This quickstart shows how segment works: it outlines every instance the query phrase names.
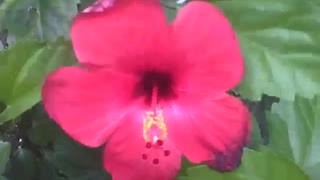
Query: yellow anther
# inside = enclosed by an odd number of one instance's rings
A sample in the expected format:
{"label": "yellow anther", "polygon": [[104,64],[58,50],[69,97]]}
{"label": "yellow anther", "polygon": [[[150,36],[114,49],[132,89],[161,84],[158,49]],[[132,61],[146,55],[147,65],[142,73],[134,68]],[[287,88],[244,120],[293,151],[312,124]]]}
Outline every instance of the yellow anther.
{"label": "yellow anther", "polygon": [[160,109],[157,108],[153,111],[148,111],[146,112],[144,117],[143,118],[143,136],[145,140],[146,141],[150,142],[151,141],[155,138],[154,135],[152,138],[150,130],[151,131],[154,130],[154,127],[158,132],[158,130],[161,132],[156,135],[156,139],[157,138],[163,140],[167,137],[167,129],[166,125],[164,121],[163,111]]}

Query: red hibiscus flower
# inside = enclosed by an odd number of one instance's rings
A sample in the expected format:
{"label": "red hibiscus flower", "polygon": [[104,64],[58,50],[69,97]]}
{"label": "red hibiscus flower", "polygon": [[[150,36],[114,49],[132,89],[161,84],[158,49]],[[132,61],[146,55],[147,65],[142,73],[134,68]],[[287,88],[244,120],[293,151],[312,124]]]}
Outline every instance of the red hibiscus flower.
{"label": "red hibiscus flower", "polygon": [[206,163],[211,167],[221,171],[233,170],[240,162],[243,146],[247,144],[250,131],[250,122],[249,113],[241,101],[227,94],[226,91],[237,86],[244,72],[243,61],[237,39],[228,21],[218,9],[207,2],[197,1],[190,2],[181,9],[174,22],[168,24],[161,6],[158,0],[119,0],[112,4],[103,0],[76,16],[72,25],[71,36],[75,53],[83,67],[64,67],[49,75],[43,87],[43,102],[48,114],[73,138],[79,142],[90,147],[98,147],[105,143],[104,158],[104,166],[112,175],[114,180],[173,180],[179,169],[182,154],[194,163]]}

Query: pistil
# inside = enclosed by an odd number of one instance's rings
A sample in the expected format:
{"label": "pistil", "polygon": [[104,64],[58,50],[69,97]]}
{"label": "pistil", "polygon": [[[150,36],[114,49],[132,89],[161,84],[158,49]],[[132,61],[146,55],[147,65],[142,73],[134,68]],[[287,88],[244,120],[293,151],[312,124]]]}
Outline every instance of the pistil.
{"label": "pistil", "polygon": [[163,111],[160,106],[158,99],[158,88],[157,86],[153,86],[152,90],[151,103],[151,109],[147,111],[146,112],[143,118],[143,137],[146,143],[145,146],[146,152],[141,155],[142,159],[145,160],[151,159],[152,164],[156,165],[160,163],[160,158],[162,157],[166,157],[170,155],[170,151],[164,149],[165,145],[165,141],[167,137],[167,129],[164,116]]}

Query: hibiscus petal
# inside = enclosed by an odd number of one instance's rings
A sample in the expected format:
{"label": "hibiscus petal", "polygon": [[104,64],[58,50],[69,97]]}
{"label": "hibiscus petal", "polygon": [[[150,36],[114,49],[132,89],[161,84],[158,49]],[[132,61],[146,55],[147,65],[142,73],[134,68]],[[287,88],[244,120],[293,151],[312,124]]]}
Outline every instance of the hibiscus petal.
{"label": "hibiscus petal", "polygon": [[190,72],[185,76],[185,80],[181,86],[187,90],[192,90],[196,92],[202,92],[208,90],[220,90],[225,91],[235,87],[239,83],[242,78],[244,69],[243,60],[235,33],[227,19],[219,9],[213,6],[209,2],[197,1],[192,1],[183,7],[178,14],[176,19],[173,24],[174,33],[176,38],[178,49],[186,53],[185,61],[190,65]]}
{"label": "hibiscus petal", "polygon": [[[168,34],[169,30],[167,27],[165,16],[162,8],[158,0],[116,0],[112,6],[107,5],[105,8],[101,7],[99,12],[91,12],[81,13],[74,18],[71,30],[71,38],[75,53],[81,63],[86,65],[103,66],[110,66],[127,71],[138,71],[149,65],[144,62],[156,64],[155,67],[164,61],[157,62],[158,59],[165,59],[164,55],[169,45],[169,38]],[[92,9],[99,9],[98,4],[93,5]],[[102,3],[111,0],[100,1],[102,7]]]}
{"label": "hibiscus petal", "polygon": [[54,119],[70,136],[81,143],[92,147],[96,147],[104,143],[107,137],[111,134],[118,123],[120,118],[127,108],[130,101],[130,93],[134,87],[133,84],[135,80],[134,78],[104,70],[88,70],[75,67],[68,67],[60,69],[48,76],[44,84],[42,94],[44,106],[50,117]]}
{"label": "hibiscus petal", "polygon": [[[169,140],[164,142],[163,149],[146,149],[146,143],[143,138],[143,127],[142,123],[143,113],[142,108],[137,105],[136,108],[132,108],[130,113],[126,114],[122,123],[117,129],[107,143],[105,148],[104,157],[104,165],[107,171],[112,174],[113,180],[172,180],[177,174],[180,167],[181,155]],[[163,154],[165,149],[169,149],[171,153],[168,157]],[[158,164],[153,163],[154,158],[158,159]],[[145,153],[146,159],[141,158]],[[141,102],[136,104],[142,104]]]}
{"label": "hibiscus petal", "polygon": [[[247,109],[240,100],[228,95],[224,95],[216,99],[208,97],[206,98],[187,95],[182,95],[185,96],[174,102],[168,104],[164,110],[169,137],[175,144],[178,149],[193,163],[208,163],[211,167],[221,171],[228,171],[233,169],[239,165],[241,158],[243,148],[247,143],[249,139],[249,135],[251,130],[250,115]],[[202,99],[199,104],[194,104],[196,99]]]}

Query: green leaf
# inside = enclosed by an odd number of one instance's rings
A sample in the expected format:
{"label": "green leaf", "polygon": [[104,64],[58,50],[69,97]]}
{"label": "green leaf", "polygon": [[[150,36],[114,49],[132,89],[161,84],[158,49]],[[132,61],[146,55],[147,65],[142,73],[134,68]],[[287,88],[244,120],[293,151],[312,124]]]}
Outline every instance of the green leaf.
{"label": "green leaf", "polygon": [[32,127],[28,130],[27,135],[28,133],[28,137],[31,141],[33,143],[39,146],[45,147],[51,143],[64,134],[63,132],[54,121],[49,118],[43,107],[42,103],[39,103],[31,109],[29,113],[30,113],[32,120]]}
{"label": "green leaf", "polygon": [[253,116],[251,116],[252,122],[252,129],[250,142],[248,146],[249,148],[254,149],[259,149],[259,147],[263,144],[263,140],[261,136],[258,124],[256,118]]}
{"label": "green leaf", "polygon": [[[6,167],[6,165],[9,159],[11,146],[10,145],[9,143],[0,141],[0,175],[4,172],[4,171]],[[1,176],[0,177],[1,180]]]}
{"label": "green leaf", "polygon": [[177,12],[178,12],[179,6],[176,2],[177,1],[173,1],[161,0],[161,3],[165,12],[166,16],[168,22],[172,22],[176,16]]}
{"label": "green leaf", "polygon": [[40,156],[38,155],[36,156],[34,152],[29,149],[19,147],[13,154],[9,162],[6,170],[5,175],[9,180],[66,180],[65,178],[61,177],[57,170],[52,164],[45,160]]}
{"label": "green leaf", "polygon": [[41,103],[39,103],[26,113],[24,115],[33,120],[32,127],[27,131],[28,137],[33,143],[39,146],[39,150],[44,153],[43,159],[37,163],[38,179],[53,180],[64,180],[64,177],[69,180],[106,180],[111,178],[105,171],[102,165],[102,154],[101,149],[92,149],[85,147],[74,141],[62,131],[62,129],[49,118],[43,108]]}
{"label": "green leaf", "polygon": [[29,130],[28,135],[33,144],[34,142],[36,145],[45,146],[49,144],[51,142],[56,138],[62,134],[61,130],[57,129],[57,126],[54,121],[50,120],[45,120],[41,119],[34,121],[33,120],[33,125],[32,129]]}
{"label": "green leaf", "polygon": [[296,94],[307,98],[311,98],[315,95],[320,93],[320,33],[319,35],[320,22],[318,18],[320,15],[320,8],[319,1],[303,0],[244,0],[234,1],[226,0],[214,3],[222,8],[234,27],[239,37],[246,62],[246,72],[245,77],[238,90],[242,96],[251,99],[259,99],[263,93],[289,100],[293,100]]}
{"label": "green leaf", "polygon": [[38,169],[38,180],[66,180],[66,178],[60,175],[57,171],[55,167],[47,161],[43,160],[44,161],[40,161],[37,163]]}
{"label": "green leaf", "polygon": [[60,66],[75,64],[76,61],[72,52],[70,42],[60,39],[53,43],[40,43],[31,41],[18,43],[18,44],[0,53],[0,82],[1,86],[0,91],[0,102],[6,105],[5,109],[0,112],[0,124],[16,117],[40,101],[40,92],[43,81],[48,73]]}
{"label": "green leaf", "polygon": [[83,10],[96,2],[96,0],[80,0],[80,11],[84,11]]}
{"label": "green leaf", "polygon": [[83,146],[74,141],[67,136],[58,138],[54,143],[53,151],[47,151],[46,154],[47,159],[58,169],[64,174],[71,180],[93,180],[91,179],[100,180],[106,180],[111,179],[110,175],[104,170],[102,160],[102,153],[101,149],[91,149]]}
{"label": "green leaf", "polygon": [[172,22],[174,19],[176,15],[178,10],[177,8],[173,8],[164,6],[164,9],[166,16],[168,22]]}
{"label": "green leaf", "polygon": [[298,164],[312,179],[316,180],[320,179],[320,140],[320,97],[318,96],[310,100],[296,96],[295,102],[291,102],[283,100],[273,106],[272,112],[273,114],[269,116],[270,130],[271,131],[270,148],[277,152],[282,154],[289,158]]}
{"label": "green leaf", "polygon": [[34,38],[41,40],[48,40],[46,39],[55,40],[58,36],[63,36],[68,37],[69,31],[69,27],[73,17],[77,14],[77,6],[78,0],[13,0],[5,0],[0,7],[0,28],[8,28],[10,34],[14,35],[17,39]]}
{"label": "green leaf", "polygon": [[184,157],[182,157],[181,162],[181,168],[179,174],[182,175],[186,175],[187,173],[187,171],[189,168],[194,166],[194,164],[193,164]]}
{"label": "green leaf", "polygon": [[228,173],[222,173],[216,172],[210,169],[206,166],[198,166],[189,168],[188,172],[188,176],[180,177],[179,180],[234,180],[296,180],[308,180],[308,178],[299,167],[287,160],[287,159],[273,153],[265,150],[261,152],[254,151],[250,150],[246,150],[243,157],[243,161],[241,166],[236,170],[232,172]]}
{"label": "green leaf", "polygon": [[[161,2],[163,6],[164,10],[166,14],[167,18],[168,21],[172,21],[175,17],[177,13],[178,8],[178,4],[175,1],[161,0]],[[84,10],[84,9],[93,4],[97,0],[80,0],[81,5],[80,7],[80,11]]]}
{"label": "green leaf", "polygon": [[4,176],[0,176],[0,180],[7,180]]}
{"label": "green leaf", "polygon": [[36,175],[37,166],[35,156],[30,150],[24,148],[18,147],[18,148],[13,154],[8,164],[6,175],[10,180],[35,180],[37,173]]}

